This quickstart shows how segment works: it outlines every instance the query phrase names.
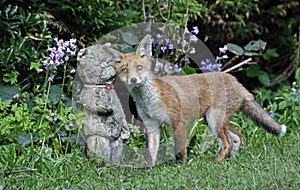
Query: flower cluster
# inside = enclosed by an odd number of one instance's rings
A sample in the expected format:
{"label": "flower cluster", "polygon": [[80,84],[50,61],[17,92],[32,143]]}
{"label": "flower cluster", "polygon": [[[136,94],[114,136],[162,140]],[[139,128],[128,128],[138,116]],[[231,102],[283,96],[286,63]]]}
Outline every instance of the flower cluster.
{"label": "flower cluster", "polygon": [[220,60],[227,59],[229,58],[226,53],[227,53],[228,48],[227,48],[226,44],[224,47],[220,47],[219,50],[219,51],[221,55],[222,56],[216,56],[216,62],[218,63]]}
{"label": "flower cluster", "polygon": [[291,90],[291,92],[295,94],[297,97],[297,102],[300,102],[300,90],[298,90],[294,87],[292,87]]}
{"label": "flower cluster", "polygon": [[[172,55],[173,57],[174,53],[173,50],[175,50],[175,52],[182,52],[183,48],[185,50],[184,53],[188,52],[192,54],[196,53],[196,49],[192,47],[192,43],[197,43],[199,39],[195,36],[199,33],[199,30],[197,26],[193,26],[190,32],[187,28],[186,28],[184,32],[186,36],[185,38],[180,41],[180,43],[179,44],[177,40],[173,41],[169,38],[162,40],[163,35],[159,33],[151,39],[152,46],[154,51],[156,51],[156,48],[158,44],[162,44],[159,46],[159,52],[156,53],[162,53],[163,55],[163,59],[168,59],[169,57],[168,56]],[[154,73],[158,73],[164,69],[166,70],[165,65],[166,61],[161,62],[157,59],[155,63],[154,72]],[[180,64],[177,63],[172,66],[172,72],[173,74],[177,74],[181,72],[182,68],[181,68]]]}
{"label": "flower cluster", "polygon": [[218,63],[217,64],[213,63],[212,62],[211,60],[207,58],[207,59],[201,61],[200,65],[200,69],[204,72],[208,72],[219,71],[221,70],[222,64]]}
{"label": "flower cluster", "polygon": [[[56,67],[64,64],[65,61],[68,61],[71,56],[75,56],[76,54],[76,47],[75,42],[76,44],[76,39],[70,39],[69,41],[65,41],[61,39],[55,38],[56,46],[57,47],[48,47],[47,52],[49,52],[49,54],[43,62],[42,60],[42,63],[44,67],[45,71],[49,69],[49,66],[53,66]],[[38,70],[41,71],[43,70]]]}

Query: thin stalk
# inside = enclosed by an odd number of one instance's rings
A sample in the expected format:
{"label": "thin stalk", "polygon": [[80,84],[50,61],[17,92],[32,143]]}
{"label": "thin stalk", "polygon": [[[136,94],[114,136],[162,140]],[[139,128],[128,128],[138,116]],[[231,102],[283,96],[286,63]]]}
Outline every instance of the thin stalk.
{"label": "thin stalk", "polygon": [[226,73],[231,71],[239,67],[240,67],[245,64],[251,61],[252,59],[253,58],[248,58],[248,59],[230,68],[224,71],[222,71]]}
{"label": "thin stalk", "polygon": [[64,70],[62,84],[60,93],[58,105],[58,109],[60,109],[61,103],[61,99],[63,94],[63,90],[65,82],[66,72],[66,64],[64,64]]}

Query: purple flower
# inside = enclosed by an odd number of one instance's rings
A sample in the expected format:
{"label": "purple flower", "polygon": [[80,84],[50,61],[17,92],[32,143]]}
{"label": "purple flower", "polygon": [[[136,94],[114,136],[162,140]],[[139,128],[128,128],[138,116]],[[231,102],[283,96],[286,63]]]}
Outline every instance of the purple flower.
{"label": "purple flower", "polygon": [[229,58],[228,55],[224,54],[226,55],[224,55],[220,58],[224,59],[228,59]]}
{"label": "purple flower", "polygon": [[53,74],[52,76],[48,77],[48,82],[53,82],[54,76]]}
{"label": "purple flower", "polygon": [[65,41],[61,39],[55,38],[54,39],[56,46],[54,47],[49,47],[48,45],[47,51],[49,54],[42,63],[46,71],[47,70],[49,69],[49,66],[53,66],[56,67],[64,64],[64,62],[69,60],[70,56],[75,56],[76,54],[76,39],[70,39],[69,41]]}
{"label": "purple flower", "polygon": [[297,91],[297,96],[300,96],[300,90]]}
{"label": "purple flower", "polygon": [[219,71],[221,69],[222,65],[223,64],[213,64],[211,60],[207,58],[208,59],[203,60],[205,61],[202,60],[200,64],[201,65],[200,69],[204,72],[206,72]]}
{"label": "purple flower", "polygon": [[172,43],[170,44],[169,44],[168,48],[169,50],[173,50],[174,49],[174,45]]}
{"label": "purple flower", "polygon": [[181,72],[182,69],[178,66],[178,64],[177,62],[174,66],[173,71],[174,69],[174,73],[176,73],[176,74]]}
{"label": "purple flower", "polygon": [[154,72],[154,73],[158,73],[163,67],[163,64],[160,62],[159,61],[157,58],[155,65]]}
{"label": "purple flower", "polygon": [[160,46],[162,47],[160,48],[163,53],[165,53],[166,49],[167,51],[167,46],[163,45],[164,46]]}
{"label": "purple flower", "polygon": [[161,38],[161,34],[157,34],[156,36],[158,40]]}
{"label": "purple flower", "polygon": [[153,38],[151,38],[151,42],[153,47],[155,47],[155,39]]}
{"label": "purple flower", "polygon": [[73,68],[70,72],[70,74],[72,74],[76,72],[77,71]]}
{"label": "purple flower", "polygon": [[192,29],[192,33],[196,35],[199,33],[199,30],[197,26],[193,26]]}
{"label": "purple flower", "polygon": [[188,44],[186,40],[183,40],[181,43],[182,46],[184,47]]}
{"label": "purple flower", "polygon": [[293,86],[291,89],[292,92],[296,92],[297,91]]}
{"label": "purple flower", "polygon": [[196,49],[194,48],[192,48],[189,53],[192,54],[196,53]]}
{"label": "purple flower", "polygon": [[196,43],[197,43],[198,39],[195,35],[193,35],[190,37],[190,41]]}
{"label": "purple flower", "polygon": [[62,39],[54,38],[54,40],[56,43],[57,47],[62,46],[64,42]]}
{"label": "purple flower", "polygon": [[166,44],[168,44],[172,41],[168,38],[166,40],[165,38]]}
{"label": "purple flower", "polygon": [[225,54],[227,51],[228,50],[227,45],[224,45],[224,47],[220,47],[219,49],[220,53],[221,53]]}
{"label": "purple flower", "polygon": [[185,33],[188,34],[190,33],[188,29],[189,28],[185,28]]}
{"label": "purple flower", "polygon": [[272,111],[269,112],[269,113],[272,118],[276,117],[275,116],[275,113]]}

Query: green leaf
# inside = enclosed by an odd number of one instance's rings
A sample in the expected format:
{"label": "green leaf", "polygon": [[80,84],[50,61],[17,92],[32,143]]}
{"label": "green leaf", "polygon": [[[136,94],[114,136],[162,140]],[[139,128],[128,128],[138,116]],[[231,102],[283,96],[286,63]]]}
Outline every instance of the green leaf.
{"label": "green leaf", "polygon": [[131,45],[135,45],[140,43],[139,42],[138,38],[131,33],[127,32],[123,32],[122,35],[123,40],[127,43]]}
{"label": "green leaf", "polygon": [[37,137],[33,138],[29,135],[27,134],[20,134],[22,135],[17,135],[15,138],[17,141],[21,146],[25,147],[31,144],[32,140],[34,142],[37,142],[39,139]]}
{"label": "green leaf", "polygon": [[250,51],[261,51],[265,50],[265,48],[267,44],[268,43],[261,40],[256,40],[258,41],[251,41],[245,46],[244,47],[245,50]]}
{"label": "green leaf", "polygon": [[54,105],[58,103],[60,99],[61,88],[57,85],[52,85],[50,88],[49,98],[50,100]]}
{"label": "green leaf", "polygon": [[258,56],[261,54],[254,52],[248,51],[244,51],[244,55],[252,57],[253,56]]}
{"label": "green leaf", "polygon": [[20,89],[18,87],[14,86],[6,85],[1,85],[0,83],[0,97],[2,100],[3,101],[9,100],[14,98],[13,97],[17,94],[21,95]]}
{"label": "green leaf", "polygon": [[247,68],[246,75],[248,77],[257,77],[258,76],[260,71],[258,65],[255,65],[251,66],[248,70]]}
{"label": "green leaf", "polygon": [[283,101],[279,103],[279,110],[282,110],[286,108],[287,106],[287,102],[285,101]]}
{"label": "green leaf", "polygon": [[37,70],[40,68],[41,68],[41,66],[42,64],[38,61],[34,62],[30,62],[30,70],[34,69]]}
{"label": "green leaf", "polygon": [[194,74],[196,73],[196,69],[188,66],[186,66],[182,68],[182,71],[185,75]]}
{"label": "green leaf", "polygon": [[237,45],[232,43],[228,43],[227,45],[228,51],[229,51],[237,55],[243,55],[244,53],[244,52],[243,48]]}
{"label": "green leaf", "polygon": [[264,71],[260,71],[258,77],[259,80],[263,85],[268,86],[270,85],[270,79],[268,73]]}
{"label": "green leaf", "polygon": [[6,83],[10,82],[11,84],[15,84],[17,82],[17,78],[19,74],[17,71],[11,71],[13,72],[4,74],[3,79],[3,81],[8,82]]}
{"label": "green leaf", "polygon": [[275,48],[271,48],[273,49],[267,49],[266,54],[270,56],[271,57],[275,58],[279,57],[279,55],[276,51],[278,50]]}
{"label": "green leaf", "polygon": [[300,84],[300,68],[298,68],[295,73],[295,77],[298,84]]}

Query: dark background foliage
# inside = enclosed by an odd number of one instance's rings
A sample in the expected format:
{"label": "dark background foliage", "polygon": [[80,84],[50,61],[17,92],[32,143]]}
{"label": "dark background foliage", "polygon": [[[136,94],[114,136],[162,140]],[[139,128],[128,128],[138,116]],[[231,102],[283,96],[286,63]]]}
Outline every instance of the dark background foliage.
{"label": "dark background foliage", "polygon": [[[200,30],[198,37],[205,42],[213,53],[217,54],[218,47],[229,42],[244,46],[251,40],[262,39],[268,43],[267,47],[273,49],[280,56],[266,57],[258,63],[259,69],[267,71],[274,81],[272,85],[291,76],[295,69],[295,41],[300,20],[300,6],[298,1],[289,0],[271,1],[267,0],[259,1],[234,0],[216,1],[189,1],[187,6],[185,1],[142,1],[123,0],[117,1],[105,0],[91,1],[81,0],[77,1],[63,0],[58,1],[52,0],[39,0],[17,1],[1,0],[0,43],[0,79],[1,83],[16,85],[22,89],[30,91],[43,80],[29,64],[42,59],[49,42],[55,37],[66,39],[76,38],[81,48],[96,43],[101,36],[115,29],[151,18],[154,22],[169,22],[183,27],[187,18],[184,14],[188,13],[188,27],[198,26]],[[249,88],[257,87],[257,81],[246,77],[243,71],[242,73],[237,74],[241,80]],[[76,62],[70,63],[75,68]]]}

